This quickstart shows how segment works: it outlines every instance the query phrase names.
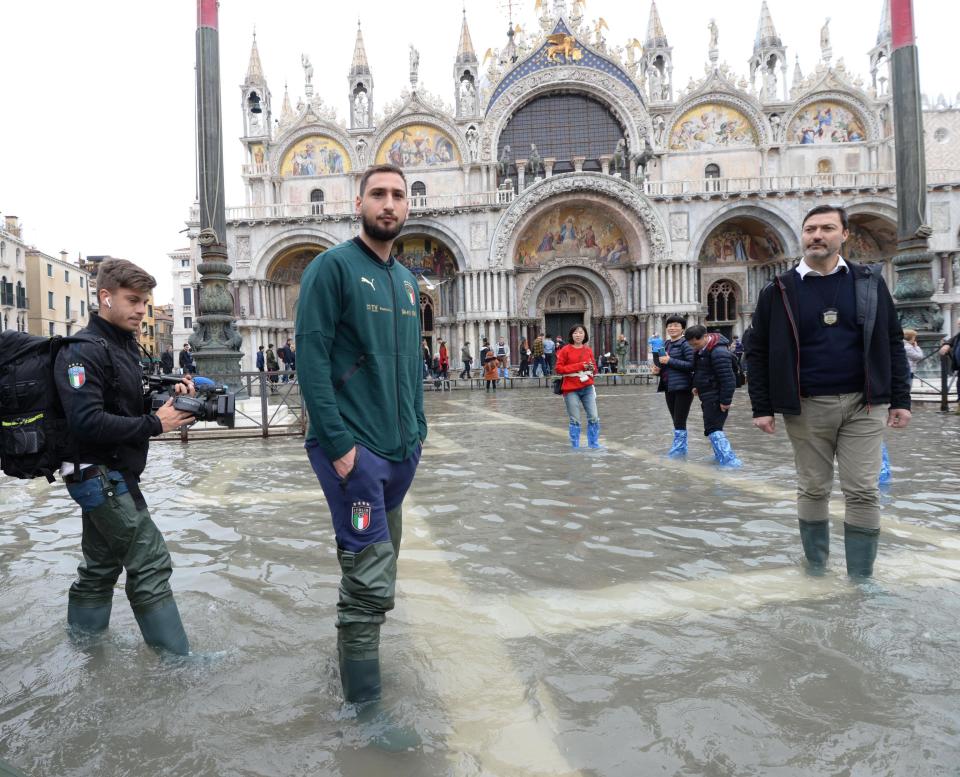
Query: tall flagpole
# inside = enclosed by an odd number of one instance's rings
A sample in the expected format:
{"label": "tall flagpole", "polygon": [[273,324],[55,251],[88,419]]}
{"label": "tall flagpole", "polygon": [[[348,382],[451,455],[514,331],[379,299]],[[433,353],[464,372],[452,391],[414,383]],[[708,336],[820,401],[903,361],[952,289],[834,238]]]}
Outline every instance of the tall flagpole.
{"label": "tall flagpole", "polygon": [[211,376],[235,389],[239,387],[240,346],[242,341],[235,328],[235,302],[229,287],[230,266],[226,247],[224,181],[219,59],[218,0],[197,0],[198,22],[196,36],[197,157],[199,191],[200,231],[198,238],[202,258],[198,268],[201,286],[197,302],[199,314],[190,340],[200,374]]}

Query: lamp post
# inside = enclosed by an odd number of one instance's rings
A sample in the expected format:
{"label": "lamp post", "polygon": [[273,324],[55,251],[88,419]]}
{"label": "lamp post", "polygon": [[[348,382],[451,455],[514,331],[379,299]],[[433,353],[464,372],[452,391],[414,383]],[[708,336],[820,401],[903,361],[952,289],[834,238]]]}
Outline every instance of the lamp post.
{"label": "lamp post", "polygon": [[917,330],[921,346],[927,353],[939,343],[942,316],[938,307],[930,298],[934,292],[932,269],[933,255],[930,251],[928,239],[933,230],[926,222],[927,200],[923,126],[917,49],[914,31],[912,0],[889,0],[892,38],[891,64],[895,142],[898,227],[897,253],[893,261],[897,276],[894,295],[901,326]]}
{"label": "lamp post", "polygon": [[240,347],[242,340],[235,327],[234,300],[229,288],[230,267],[226,247],[223,155],[219,65],[218,0],[197,0],[198,22],[196,37],[197,150],[200,216],[200,232],[198,236],[201,258],[198,268],[201,287],[197,302],[199,313],[193,334],[189,338],[200,373],[228,385],[233,391],[239,388]]}

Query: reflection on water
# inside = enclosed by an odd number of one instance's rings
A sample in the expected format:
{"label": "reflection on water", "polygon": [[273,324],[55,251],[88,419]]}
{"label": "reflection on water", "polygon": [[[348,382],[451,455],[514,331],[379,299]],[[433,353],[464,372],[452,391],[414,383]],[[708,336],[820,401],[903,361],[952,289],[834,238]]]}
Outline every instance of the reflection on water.
{"label": "reflection on water", "polygon": [[842,537],[835,533],[830,573],[820,578],[802,573],[792,494],[792,458],[783,432],[772,438],[751,431],[745,408],[736,406],[728,432],[746,466],[740,474],[711,468],[707,440],[692,432],[689,463],[663,460],[670,434],[661,399],[643,387],[600,390],[606,452],[567,450],[562,407],[551,394],[532,391],[426,397],[434,431],[406,506],[398,604],[382,634],[386,697],[393,717],[416,728],[425,743],[420,751],[390,756],[365,745],[376,732],[341,708],[333,625],[339,576],[328,513],[299,441],[156,444],[143,488],[177,565],[173,582],[194,649],[222,653],[212,662],[164,663],[143,646],[120,589],[107,637],[81,646],[69,642],[63,629],[67,591],[79,557],[79,519],[61,484],[0,482],[0,757],[35,775],[609,775],[665,774],[696,775],[956,775],[960,756],[960,672],[955,627],[960,618],[960,495],[960,419],[921,408],[909,431],[888,435],[896,480],[884,494],[885,526],[875,580],[853,585],[843,573]]}

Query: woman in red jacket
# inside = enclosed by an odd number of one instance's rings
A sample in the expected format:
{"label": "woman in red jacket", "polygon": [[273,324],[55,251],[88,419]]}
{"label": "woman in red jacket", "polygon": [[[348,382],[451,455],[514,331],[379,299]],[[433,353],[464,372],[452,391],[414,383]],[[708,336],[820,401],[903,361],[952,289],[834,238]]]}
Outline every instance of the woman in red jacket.
{"label": "woman in red jacket", "polygon": [[577,325],[570,330],[567,345],[560,350],[557,356],[555,372],[563,377],[561,388],[569,418],[569,432],[572,448],[580,448],[580,409],[582,405],[588,421],[587,432],[588,448],[600,448],[599,440],[600,426],[593,376],[596,371],[596,362],[591,348],[587,344],[589,337],[584,327]]}

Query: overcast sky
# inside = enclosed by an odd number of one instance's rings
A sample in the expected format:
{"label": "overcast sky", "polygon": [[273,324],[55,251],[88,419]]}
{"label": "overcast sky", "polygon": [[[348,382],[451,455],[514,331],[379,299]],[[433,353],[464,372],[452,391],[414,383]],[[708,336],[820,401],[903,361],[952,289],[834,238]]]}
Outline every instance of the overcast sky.
{"label": "overcast sky", "polygon": [[[181,231],[195,192],[194,130],[195,0],[168,0],[151,3],[134,0],[3,0],[0,36],[0,73],[4,74],[0,120],[0,213],[20,216],[27,241],[48,253],[107,254],[135,260],[159,277],[158,302],[171,296],[168,252],[187,244]],[[312,58],[315,91],[343,117],[347,110],[347,76],[359,17],[374,78],[374,100],[377,111],[396,98],[408,80],[408,43],[420,49],[420,86],[452,103],[452,73],[462,16],[461,3],[454,0],[419,6],[376,0],[341,3],[328,0],[220,0],[220,35],[227,205],[243,205],[240,93],[254,27],[275,113],[279,117],[285,80],[294,104],[303,90],[302,52]],[[681,89],[691,77],[702,77],[707,55],[709,18],[717,18],[721,60],[745,74],[759,17],[760,1],[660,0],[659,10],[674,56],[675,85]],[[867,51],[875,44],[882,0],[851,0],[840,4],[768,0],[791,65],[796,54],[806,75],[819,60],[819,31],[828,13],[835,59],[843,57],[848,68],[869,82]],[[960,23],[960,2],[914,0],[922,89],[933,98],[941,92],[956,101],[960,80],[953,55]],[[649,0],[586,0],[586,19],[605,18],[609,45],[623,45],[629,38],[645,39]],[[465,0],[467,19],[478,55],[505,42],[507,1]],[[514,3],[514,21],[534,29],[534,0]]]}

